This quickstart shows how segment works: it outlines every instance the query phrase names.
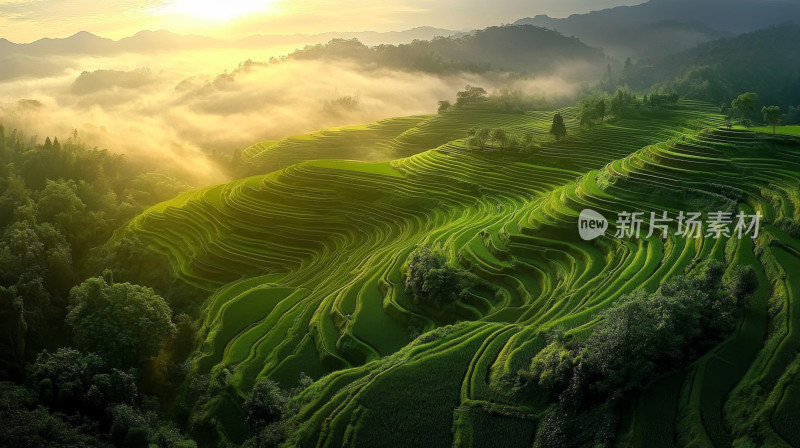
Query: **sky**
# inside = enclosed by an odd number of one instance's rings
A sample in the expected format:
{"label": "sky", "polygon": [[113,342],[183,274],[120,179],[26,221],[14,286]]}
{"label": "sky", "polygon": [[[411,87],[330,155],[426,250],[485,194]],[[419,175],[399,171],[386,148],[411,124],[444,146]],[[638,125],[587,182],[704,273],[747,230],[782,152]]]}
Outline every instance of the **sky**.
{"label": "sky", "polygon": [[310,34],[334,31],[398,31],[420,26],[431,26],[456,30],[466,30],[513,22],[520,18],[542,14],[558,17],[616,6],[639,4],[645,0],[331,0],[226,0],[220,1],[178,0],[0,0],[0,37],[15,42],[29,42],[45,37],[60,38],[85,30],[107,38],[117,39],[132,35],[139,31],[164,29],[178,33],[207,35],[217,37],[236,38],[256,34]]}

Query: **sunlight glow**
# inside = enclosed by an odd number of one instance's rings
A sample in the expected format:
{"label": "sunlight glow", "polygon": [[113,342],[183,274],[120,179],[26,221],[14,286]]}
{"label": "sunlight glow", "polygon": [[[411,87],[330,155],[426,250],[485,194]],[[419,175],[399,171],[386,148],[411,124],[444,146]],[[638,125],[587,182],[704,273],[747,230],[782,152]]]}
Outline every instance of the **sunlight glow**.
{"label": "sunlight glow", "polygon": [[234,19],[248,14],[268,12],[274,8],[275,0],[228,0],[220,1],[176,0],[164,8],[164,12],[181,14],[209,20],[219,20],[221,21]]}

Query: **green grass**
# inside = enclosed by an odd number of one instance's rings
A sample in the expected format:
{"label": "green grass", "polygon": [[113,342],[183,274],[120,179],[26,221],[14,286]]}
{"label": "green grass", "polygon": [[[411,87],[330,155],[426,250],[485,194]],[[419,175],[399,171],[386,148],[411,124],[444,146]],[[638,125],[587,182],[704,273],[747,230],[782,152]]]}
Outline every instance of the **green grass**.
{"label": "green grass", "polygon": [[[782,135],[787,135],[800,136],[800,126],[778,126],[774,129],[776,133]],[[765,126],[763,127],[755,127],[751,128],[752,131],[772,134],[774,128]]]}
{"label": "green grass", "polygon": [[389,162],[371,163],[355,161],[339,160],[314,160],[305,163],[311,166],[328,169],[350,171],[356,171],[394,177],[402,177],[402,173],[391,166]]}

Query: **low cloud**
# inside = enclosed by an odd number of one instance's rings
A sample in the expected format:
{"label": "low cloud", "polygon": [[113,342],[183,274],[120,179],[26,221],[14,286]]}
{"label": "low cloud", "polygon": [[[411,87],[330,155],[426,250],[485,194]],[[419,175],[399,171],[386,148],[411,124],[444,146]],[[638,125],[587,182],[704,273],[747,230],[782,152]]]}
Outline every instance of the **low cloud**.
{"label": "low cloud", "polygon": [[[395,116],[434,113],[439,99],[454,100],[455,92],[466,84],[482,85],[489,90],[508,87],[551,99],[575,94],[576,83],[566,80],[571,70],[534,79],[505,79],[501,76],[486,77],[470,74],[440,76],[375,68],[367,70],[345,62],[293,61],[252,66],[248,69],[220,75],[221,66],[236,67],[235,58],[246,59],[237,54],[224,55],[212,51],[187,54],[127,55],[104,58],[49,58],[48,63],[64,69],[54,75],[35,72],[0,83],[0,121],[8,128],[16,127],[43,140],[45,136],[68,136],[74,127],[89,146],[96,146],[152,163],[203,185],[225,181],[225,173],[208,154],[228,153],[259,141],[278,139],[327,127],[364,123]],[[330,107],[339,99],[347,96],[358,100],[354,107]],[[37,101],[41,107],[30,107],[30,103],[19,103],[20,99]]]}

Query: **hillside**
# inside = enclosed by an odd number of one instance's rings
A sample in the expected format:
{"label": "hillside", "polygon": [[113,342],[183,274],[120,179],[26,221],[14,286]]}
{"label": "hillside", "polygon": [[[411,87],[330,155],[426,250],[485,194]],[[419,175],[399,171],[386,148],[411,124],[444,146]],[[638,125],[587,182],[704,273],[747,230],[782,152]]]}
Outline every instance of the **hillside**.
{"label": "hillside", "polygon": [[[791,423],[792,401],[768,401],[765,396],[793,390],[793,350],[799,345],[791,312],[797,301],[796,285],[781,273],[798,270],[800,242],[783,231],[800,209],[794,190],[800,176],[799,141],[764,138],[752,132],[715,129],[722,118],[705,105],[687,102],[659,117],[631,118],[577,133],[562,143],[544,143],[540,152],[529,156],[503,151],[468,151],[459,139],[412,157],[385,163],[307,161],[272,173],[201,190],[154,207],[131,223],[128,230],[146,239],[152,248],[169,256],[181,277],[213,293],[206,306],[202,354],[195,361],[196,374],[230,372],[230,392],[198,405],[201,418],[220,417],[220,431],[235,439],[241,437],[236,415],[229,412],[260,376],[292,388],[301,371],[315,378],[332,371],[304,393],[291,440],[300,444],[423,446],[486,446],[487,436],[508,446],[529,446],[544,412],[542,397],[523,399],[509,390],[508,382],[546,345],[546,330],[557,327],[580,340],[598,323],[598,316],[628,291],[652,291],[677,274],[700,272],[712,260],[753,267],[759,285],[735,334],[686,368],[654,384],[626,410],[617,442],[637,446],[688,438],[726,443],[747,433],[780,444],[796,436]],[[590,243],[579,240],[575,231],[577,215],[584,207],[605,212],[695,209],[699,204],[736,207],[765,213],[766,225],[758,240],[728,238],[688,240],[670,235],[633,241],[604,237]],[[402,286],[401,266],[414,247],[423,243],[442,245],[451,260],[479,276],[497,290],[476,289],[449,318],[414,303]],[[773,417],[752,422],[747,415],[768,410]],[[676,405],[663,409],[664,394],[680,397]],[[573,109],[562,110],[574,131]]]}
{"label": "hillside", "polygon": [[0,37],[0,448],[800,448],[800,5],[800,0],[637,0],[414,2],[269,1],[29,2],[0,2],[0,27],[15,36]]}
{"label": "hillside", "polygon": [[716,103],[730,100],[742,92],[759,92],[762,105],[779,105],[786,111],[788,106],[800,104],[800,56],[796,50],[796,42],[800,41],[800,25],[785,24],[760,30],[733,38],[710,42],[689,50],[667,57],[655,64],[641,63],[624,75],[626,83],[637,89],[648,88],[656,83],[670,82],[680,94]]}
{"label": "hillside", "polygon": [[588,46],[575,38],[567,37],[557,32],[530,25],[509,25],[498,27],[491,27],[462,36],[435,38],[429,41],[417,41],[402,45],[381,45],[371,48],[355,40],[334,40],[325,45],[310,46],[286,56],[290,60],[349,60],[366,66],[375,65],[381,67],[437,73],[508,71],[538,74],[560,71],[577,79],[603,73],[605,69],[605,56],[601,50]]}
{"label": "hillside", "polygon": [[728,37],[787,22],[800,23],[800,3],[786,0],[768,1],[750,0],[651,0],[640,5],[619,7],[582,14],[577,14],[564,18],[553,18],[543,15],[518,20],[515,24],[529,24],[554,29],[566,35],[575,36],[590,45],[603,48],[607,53],[622,59],[626,57],[655,59],[690,48],[698,44],[724,37]]}
{"label": "hillside", "polygon": [[369,45],[409,43],[418,39],[432,39],[438,36],[461,35],[459,32],[429,27],[419,27],[408,30],[392,32],[354,32],[281,35],[260,34],[234,40],[195,35],[183,35],[164,30],[151,31],[145,30],[118,40],[107,39],[85,31],[63,38],[44,38],[28,43],[18,43],[8,40],[13,36],[0,37],[0,81],[24,77],[51,76],[63,72],[65,64],[58,58],[65,56],[72,60],[79,56],[131,58],[136,55],[161,55],[178,52],[228,50],[248,51],[252,54],[259,54],[266,50],[277,52],[264,54],[264,58],[277,57],[292,49],[306,45],[328,42],[333,39],[358,39]]}
{"label": "hillside", "polygon": [[[253,144],[242,151],[241,157],[243,164],[248,165],[253,173],[262,173],[276,171],[306,160],[321,159],[340,159],[384,162],[411,155],[444,145],[453,140],[464,138],[471,128],[486,126],[491,127],[502,127],[516,133],[533,132],[540,138],[544,138],[549,130],[549,112],[529,111],[522,113],[501,113],[496,98],[482,103],[464,105],[442,114],[393,118],[365,125],[325,129],[318,132],[290,137],[279,141],[266,141]],[[576,123],[569,123],[571,129],[576,127]]]}

